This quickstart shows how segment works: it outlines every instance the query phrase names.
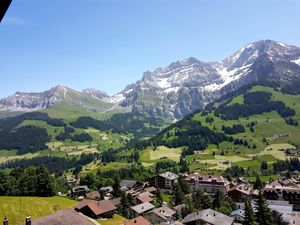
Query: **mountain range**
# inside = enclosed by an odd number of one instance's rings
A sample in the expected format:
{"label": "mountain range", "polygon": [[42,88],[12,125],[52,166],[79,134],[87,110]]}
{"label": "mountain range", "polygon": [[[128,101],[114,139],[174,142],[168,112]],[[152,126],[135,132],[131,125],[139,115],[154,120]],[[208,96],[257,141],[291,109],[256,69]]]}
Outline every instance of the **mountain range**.
{"label": "mountain range", "polygon": [[110,112],[116,109],[147,114],[151,116],[161,116],[169,119],[176,120],[180,119],[198,109],[204,108],[207,104],[235,91],[246,85],[258,84],[285,89],[291,92],[300,92],[300,48],[298,47],[270,40],[264,40],[248,44],[224,60],[216,62],[203,62],[191,57],[187,59],[173,63],[166,67],[157,69],[151,72],[144,72],[142,79],[133,84],[128,85],[124,90],[112,96],[107,95],[106,93],[95,89],[86,89],[80,92],[64,86],[57,86],[44,92],[38,93],[25,93],[17,92],[13,95],[0,100],[0,111],[5,112],[21,112],[36,111],[52,107],[61,102],[81,107],[88,111],[104,113],[105,112]]}

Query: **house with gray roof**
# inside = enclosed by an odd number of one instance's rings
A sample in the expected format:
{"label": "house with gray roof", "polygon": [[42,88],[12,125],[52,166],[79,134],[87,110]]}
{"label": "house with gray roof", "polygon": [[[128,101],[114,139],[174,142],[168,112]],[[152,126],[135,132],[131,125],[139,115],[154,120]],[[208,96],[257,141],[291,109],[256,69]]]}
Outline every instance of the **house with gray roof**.
{"label": "house with gray roof", "polygon": [[56,212],[52,214],[39,218],[32,221],[27,221],[31,218],[26,218],[26,222],[32,225],[91,225],[95,224],[81,214],[72,209],[65,209]]}
{"label": "house with gray roof", "polygon": [[84,185],[80,185],[82,186],[77,186],[72,188],[70,192],[71,197],[73,197],[86,196],[86,195],[89,190],[88,186]]}
{"label": "house with gray roof", "polygon": [[234,221],[237,222],[242,222],[240,223],[244,222],[245,218],[245,210],[243,209],[238,209],[234,211],[230,214],[230,217],[234,218]]}
{"label": "house with gray roof", "polygon": [[212,209],[207,209],[205,210],[204,210],[192,213],[186,216],[181,222],[186,225],[198,225],[202,224],[215,225],[232,225],[234,220],[233,218],[221,213],[216,211]]}
{"label": "house with gray roof", "polygon": [[173,210],[165,206],[162,207],[153,209],[153,210],[148,213],[145,214],[144,217],[153,224],[158,224],[164,222],[171,223],[175,218],[176,212]]}
{"label": "house with gray roof", "polygon": [[156,207],[152,204],[148,202],[146,202],[132,207],[131,208],[131,215],[132,217],[136,217],[140,215],[144,215],[145,213],[149,212]]}

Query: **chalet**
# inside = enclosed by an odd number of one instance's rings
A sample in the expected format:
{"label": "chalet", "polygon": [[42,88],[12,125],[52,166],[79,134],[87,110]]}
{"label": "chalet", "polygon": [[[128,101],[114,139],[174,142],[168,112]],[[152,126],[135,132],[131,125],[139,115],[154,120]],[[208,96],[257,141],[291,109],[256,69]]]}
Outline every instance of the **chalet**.
{"label": "chalet", "polygon": [[188,215],[181,221],[183,224],[190,225],[200,225],[204,224],[209,225],[232,225],[234,220],[234,219],[228,216],[214,210],[210,209],[205,209],[207,210],[204,210],[192,213]]}
{"label": "chalet", "polygon": [[150,192],[152,194],[156,194],[157,192],[157,188],[156,188],[152,186],[144,188],[145,193],[146,192]]}
{"label": "chalet", "polygon": [[144,203],[134,206],[131,207],[131,213],[130,211],[131,216],[136,217],[142,215],[143,215],[149,212],[156,207],[152,204],[148,202],[147,202],[145,203]]}
{"label": "chalet", "polygon": [[178,175],[175,174],[171,172],[165,172],[160,174],[159,174],[151,180],[151,183],[156,187],[162,188],[165,189],[172,189],[173,185],[178,182]]}
{"label": "chalet", "polygon": [[113,189],[111,186],[104,186],[106,187],[102,187],[100,188],[100,192],[102,192],[106,199],[107,198],[111,198],[112,197]]}
{"label": "chalet", "polygon": [[152,194],[148,192],[143,192],[145,193],[140,193],[136,198],[136,204],[139,204],[147,202],[153,202],[153,197],[152,199],[153,195]]}
{"label": "chalet", "polygon": [[247,200],[251,200],[252,198],[256,198],[258,195],[258,190],[254,190],[250,188],[247,185],[241,184],[230,189],[227,194],[228,194],[228,196],[232,198],[234,201],[239,202],[243,202]]}
{"label": "chalet", "polygon": [[284,200],[292,202],[299,203],[300,201],[300,185],[294,183],[294,184],[289,183],[291,182],[282,182],[280,179],[269,184],[266,184],[264,188],[264,194],[267,199],[276,200]]}
{"label": "chalet", "polygon": [[89,190],[88,186],[84,185],[80,186],[77,186],[72,188],[69,193],[70,193],[71,197],[75,197],[86,196],[86,195]]}
{"label": "chalet", "polygon": [[159,207],[161,208],[156,208],[151,211],[150,212],[145,214],[144,217],[153,224],[158,224],[163,222],[170,223],[175,219],[175,214],[177,213],[173,210],[167,207]]}
{"label": "chalet", "polygon": [[218,175],[200,175],[196,173],[184,177],[184,179],[188,184],[191,188],[192,191],[197,192],[195,191],[200,191],[213,195],[217,192],[219,191],[224,194],[226,194],[230,184],[228,180],[222,176]]}
{"label": "chalet", "polygon": [[97,200],[97,201],[101,200],[101,196],[99,192],[97,191],[92,191],[94,192],[90,192],[86,194],[86,198],[89,199],[93,200]]}
{"label": "chalet", "polygon": [[121,225],[151,225],[151,223],[144,218],[145,217],[139,216],[137,217],[132,219],[125,222]]}
{"label": "chalet", "polygon": [[102,218],[111,218],[115,214],[116,208],[114,204],[109,200],[96,201],[92,200],[85,199],[82,201],[75,207],[76,211],[83,213],[85,215],[95,219]]}
{"label": "chalet", "polygon": [[133,197],[135,197],[139,195],[140,193],[140,191],[136,189],[128,189],[124,192],[128,195],[129,194]]}
{"label": "chalet", "polygon": [[139,182],[135,180],[122,180],[120,183],[120,188],[123,192],[124,191],[131,189],[135,190],[139,190],[143,189],[144,185],[144,184]]}
{"label": "chalet", "polygon": [[245,210],[241,209],[238,209],[234,211],[230,214],[230,217],[234,218],[234,221],[238,223],[243,223],[245,219]]}
{"label": "chalet", "polygon": [[66,210],[61,210],[49,215],[33,220],[32,221],[28,218],[26,218],[26,223],[32,225],[91,225],[95,224],[93,223],[88,219],[84,217],[84,216],[72,209],[64,209]]}

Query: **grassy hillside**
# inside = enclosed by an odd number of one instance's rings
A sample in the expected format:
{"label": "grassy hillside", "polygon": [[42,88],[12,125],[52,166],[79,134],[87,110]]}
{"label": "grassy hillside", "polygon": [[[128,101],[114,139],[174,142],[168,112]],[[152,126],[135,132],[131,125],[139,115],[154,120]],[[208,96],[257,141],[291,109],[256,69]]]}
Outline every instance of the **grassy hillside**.
{"label": "grassy hillside", "polygon": [[87,110],[81,107],[76,105],[72,105],[65,102],[61,102],[49,108],[40,111],[47,113],[50,117],[55,118],[61,118],[68,121],[72,121],[81,116],[88,116],[97,119],[107,119],[111,117],[113,115],[117,113],[124,113],[127,112],[123,109],[117,109],[119,108],[114,109],[110,104],[108,109],[107,105],[103,110],[96,111],[94,110]]}
{"label": "grassy hillside", "polygon": [[0,199],[0,218],[4,219],[5,215],[9,220],[9,224],[14,225],[24,224],[25,217],[30,216],[34,219],[53,213],[53,212],[67,208],[73,208],[78,202],[65,198],[61,197],[15,197],[6,197],[1,196]]}
{"label": "grassy hillside", "polygon": [[[161,147],[158,147],[157,154],[161,156],[166,155],[167,158],[177,161],[179,156],[175,159],[167,155],[181,154],[176,149],[190,148],[201,151],[186,157],[191,170],[205,173],[208,169],[215,172],[224,170],[232,165],[237,165],[253,171],[257,170],[260,166],[262,161],[266,161],[270,164],[278,159],[283,160],[288,157],[287,151],[292,152],[296,157],[299,151],[291,149],[297,149],[300,144],[300,125],[289,125],[285,120],[291,118],[293,122],[300,122],[300,95],[290,95],[271,88],[259,86],[253,86],[246,94],[251,93],[255,96],[262,96],[266,93],[271,96],[265,105],[274,103],[276,110],[268,110],[259,101],[252,107],[247,106],[251,110],[256,107],[258,111],[263,110],[268,111],[260,113],[244,112],[250,116],[240,116],[236,119],[229,119],[218,112],[225,112],[231,106],[239,105],[244,106],[245,104],[244,93],[235,97],[229,101],[220,104],[214,109],[197,112],[172,125],[150,140],[136,145],[141,148],[152,145],[157,146],[164,145],[170,147],[169,152],[165,153],[159,154]],[[152,150],[148,147],[140,153],[142,162],[148,165],[151,161]],[[230,133],[225,132],[224,127],[231,128],[230,132],[234,126],[242,126],[244,131]],[[291,116],[285,117],[285,112],[289,112]],[[156,158],[151,165],[161,159]],[[282,102],[284,106],[286,110],[282,110]],[[227,137],[222,139],[221,133]],[[256,101],[255,98],[250,101]],[[225,110],[219,110],[223,107]],[[209,136],[207,132],[211,132]]]}

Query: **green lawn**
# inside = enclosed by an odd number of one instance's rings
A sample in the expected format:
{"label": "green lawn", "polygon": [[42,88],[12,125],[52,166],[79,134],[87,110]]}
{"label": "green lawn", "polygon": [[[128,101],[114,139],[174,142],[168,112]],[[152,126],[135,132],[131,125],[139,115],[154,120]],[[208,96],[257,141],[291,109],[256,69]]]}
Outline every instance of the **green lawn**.
{"label": "green lawn", "polygon": [[170,202],[171,198],[172,200],[172,195],[164,194],[161,196],[163,197],[163,201],[166,202]]}
{"label": "green lawn", "polygon": [[2,219],[6,216],[9,220],[9,225],[18,225],[24,223],[25,216],[30,216],[34,219],[53,213],[53,212],[67,208],[71,208],[75,206],[78,202],[62,197],[10,197],[2,196],[0,199],[0,218]]}
{"label": "green lawn", "polygon": [[181,153],[181,148],[169,148],[164,146],[160,146],[155,150],[154,150],[150,147],[140,153],[142,163],[143,162],[147,162],[149,163],[161,160],[161,159],[165,159],[167,158],[174,161],[179,161]]}
{"label": "green lawn", "polygon": [[127,220],[123,217],[117,214],[115,214],[113,218],[100,220],[96,221],[98,222],[102,225],[119,225],[123,223],[125,223],[123,222]]}

